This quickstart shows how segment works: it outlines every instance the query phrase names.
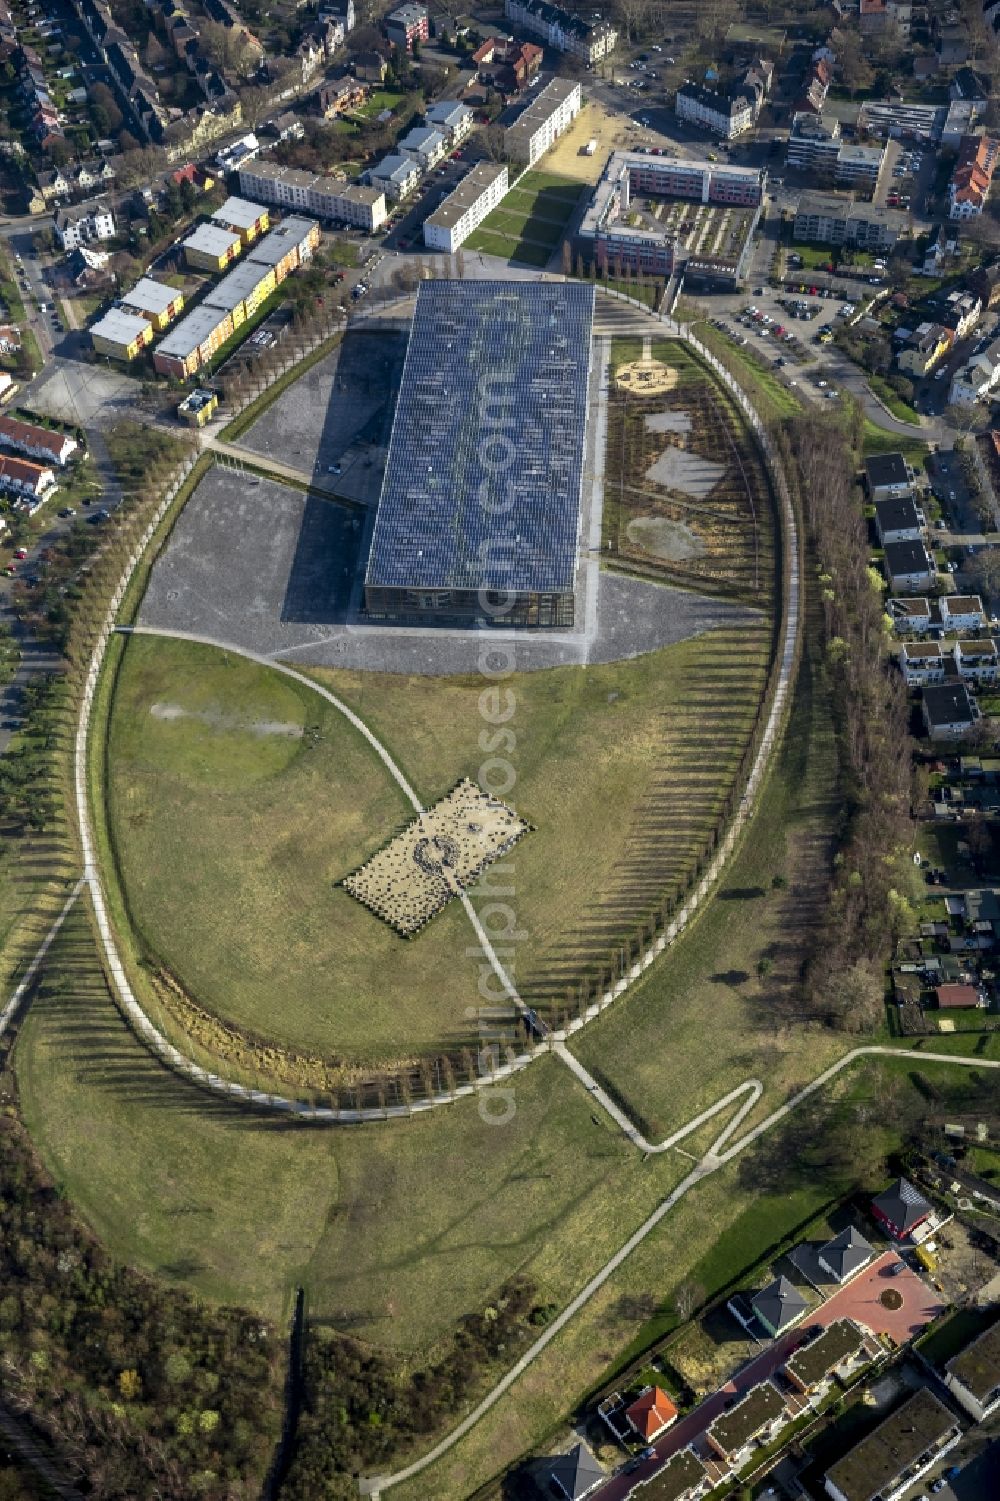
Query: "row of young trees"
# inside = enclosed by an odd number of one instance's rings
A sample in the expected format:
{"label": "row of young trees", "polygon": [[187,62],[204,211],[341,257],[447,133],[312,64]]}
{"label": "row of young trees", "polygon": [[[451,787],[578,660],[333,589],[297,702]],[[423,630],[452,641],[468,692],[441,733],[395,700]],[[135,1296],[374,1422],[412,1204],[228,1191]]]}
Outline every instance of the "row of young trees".
{"label": "row of young trees", "polygon": [[808,976],[805,996],[812,1012],[851,1032],[880,1026],[884,1016],[882,975],[887,945],[912,920],[903,874],[912,837],[911,802],[912,772],[907,699],[900,674],[889,671],[880,583],[870,567],[867,528],[856,485],[856,461],[850,431],[841,417],[792,417],[779,439],[797,470],[806,526],[817,559],[826,669],[832,689],[838,734],[844,823],[827,917]]}

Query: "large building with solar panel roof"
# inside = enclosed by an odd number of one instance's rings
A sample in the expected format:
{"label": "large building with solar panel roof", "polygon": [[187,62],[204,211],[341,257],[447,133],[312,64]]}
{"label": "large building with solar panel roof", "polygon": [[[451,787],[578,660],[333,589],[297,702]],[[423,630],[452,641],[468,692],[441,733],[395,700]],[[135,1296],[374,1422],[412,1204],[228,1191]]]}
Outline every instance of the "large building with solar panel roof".
{"label": "large building with solar panel roof", "polygon": [[421,284],[406,356],[365,582],[365,604],[370,618],[396,621],[562,627],[573,625],[595,289],[584,284],[474,281],[432,281]]}

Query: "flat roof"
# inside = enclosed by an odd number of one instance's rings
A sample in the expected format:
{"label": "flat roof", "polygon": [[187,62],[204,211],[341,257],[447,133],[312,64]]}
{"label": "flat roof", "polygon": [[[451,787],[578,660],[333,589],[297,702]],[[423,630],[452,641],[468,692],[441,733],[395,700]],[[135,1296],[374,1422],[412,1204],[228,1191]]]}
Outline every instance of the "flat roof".
{"label": "flat roof", "polygon": [[179,358],[185,358],[194,352],[218,327],[227,315],[225,310],[203,303],[178,323],[155,348],[157,353]]}
{"label": "flat roof", "polygon": [[865,460],[865,470],[869,483],[875,486],[890,484],[910,484],[911,476],[904,457],[901,453],[887,453],[870,457]]}
{"label": "flat roof", "polygon": [[529,138],[550,119],[554,112],[566,102],[575,91],[580,91],[580,82],[556,77],[540,89],[525,109],[506,131],[507,138],[519,135]]}
{"label": "flat roof", "polygon": [[872,1501],[883,1492],[930,1448],[942,1440],[957,1423],[957,1418],[928,1390],[924,1387],[906,1401],[901,1407],[831,1467],[826,1474],[848,1501]]}
{"label": "flat roof", "polygon": [[827,1376],[846,1360],[857,1354],[864,1345],[865,1336],[850,1320],[842,1319],[832,1323],[817,1337],[794,1353],[786,1363],[786,1369],[807,1387],[813,1386]]}
{"label": "flat roof", "polygon": [[715,1420],[706,1431],[726,1454],[738,1453],[758,1432],[780,1416],[785,1409],[785,1399],[770,1382],[764,1382],[750,1389],[742,1399],[728,1411]]}
{"label": "flat roof", "polygon": [[384,199],[384,193],[382,189],[362,184],[338,184],[336,180],[324,178],[316,181],[330,184],[330,188],[324,188],[323,191],[330,191],[350,201],[370,205],[374,204],[380,198]]}
{"label": "flat roof", "polygon": [[961,681],[950,682],[928,685],[923,688],[923,701],[928,720],[931,725],[943,725],[955,723],[973,724],[974,720],[971,700],[965,683]]}
{"label": "flat roof", "polygon": [[103,315],[91,328],[91,334],[101,336],[128,345],[135,341],[140,336],[149,331],[150,325],[147,320],[138,314],[114,308]]}
{"label": "flat roof", "polygon": [[287,255],[289,251],[301,245],[318,226],[317,221],[297,216],[291,216],[285,219],[248,250],[247,259],[251,262],[274,266]]}
{"label": "flat roof", "polygon": [[482,162],[477,164],[427,219],[425,223],[436,227],[449,228],[454,226],[497,180],[506,177],[507,169],[506,165]]}
{"label": "flat roof", "polygon": [[978,596],[946,595],[941,598],[941,605],[946,604],[950,613],[981,613],[983,609],[981,598]]}
{"label": "flat roof", "polygon": [[367,586],[569,592],[574,586],[590,368],[594,289],[586,284],[433,280],[421,283],[406,356],[366,580]]}
{"label": "flat roof", "polygon": [[214,223],[207,223],[199,226],[182,242],[184,248],[189,248],[216,257],[220,257],[227,253],[233,245],[241,245],[240,237],[232,231]]}
{"label": "flat roof", "polygon": [[958,1381],[979,1400],[984,1400],[1000,1387],[1000,1319],[971,1342],[965,1349],[946,1363],[945,1370]]}
{"label": "flat roof", "polygon": [[269,210],[264,206],[238,196],[230,196],[212,216],[217,223],[236,226],[242,229],[251,229],[260,218],[267,215]]}
{"label": "flat roof", "polygon": [[[704,1465],[690,1448],[686,1448],[673,1455],[656,1473],[648,1494],[655,1497],[655,1501],[676,1501],[687,1496],[691,1488],[699,1481],[704,1481],[708,1473]],[[636,1494],[641,1496],[645,1487]]]}
{"label": "flat roof", "polygon": [[261,282],[269,273],[269,269],[260,262],[248,259],[237,266],[223,277],[205,296],[201,305],[232,310],[241,302],[254,293]]}
{"label": "flat roof", "polygon": [[942,654],[942,649],[939,642],[906,642],[903,646],[903,654],[908,659],[914,659],[925,658],[929,659],[940,658]]}
{"label": "flat roof", "polygon": [[138,307],[158,315],[166,312],[174,301],[182,295],[177,289],[165,285],[149,277],[143,277],[131,290],[122,295],[121,301],[129,306]]}

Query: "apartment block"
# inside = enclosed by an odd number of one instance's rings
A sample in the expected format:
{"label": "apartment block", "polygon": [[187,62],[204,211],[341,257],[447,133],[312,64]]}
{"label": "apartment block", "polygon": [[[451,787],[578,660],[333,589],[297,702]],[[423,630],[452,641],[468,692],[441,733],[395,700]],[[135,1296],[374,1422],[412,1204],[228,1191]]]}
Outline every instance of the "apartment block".
{"label": "apartment block", "polygon": [[265,206],[237,196],[230,196],[217,211],[212,214],[212,221],[239,236],[244,245],[250,244],[269,228],[269,211]]}
{"label": "apartment block", "polygon": [[216,224],[206,223],[197,227],[181,244],[187,263],[194,268],[210,272],[218,272],[224,270],[238,258],[243,248],[241,235]]}
{"label": "apartment block", "polygon": [[865,249],[891,250],[907,229],[907,216],[898,211],[821,192],[808,192],[803,194],[796,209],[793,236],[796,241],[836,244],[853,244]]}
{"label": "apartment block", "polygon": [[143,277],[132,289],[121,296],[121,304],[128,311],[138,313],[150,322],[156,332],[162,331],[179,316],[184,306],[184,296],[182,292],[148,277]]}
{"label": "apartment block", "polygon": [[505,149],[512,160],[533,166],[568,127],[581,109],[582,95],[580,83],[562,78],[555,78],[538,91],[537,95],[505,133]]}
{"label": "apartment block", "polygon": [[153,352],[154,367],[159,373],[179,379],[185,379],[194,374],[208,362],[234,331],[231,312],[203,304],[185,317],[169,332]]}
{"label": "apartment block", "polygon": [[505,17],[514,24],[556,50],[569,53],[591,64],[607,56],[614,50],[618,34],[611,23],[596,16],[592,23],[544,0],[505,0]]}
{"label": "apartment block", "polygon": [[227,311],[231,314],[234,330],[238,328],[250,317],[275,288],[276,280],[274,269],[248,259],[231,271],[208,292],[201,305]]}
{"label": "apartment block", "polygon": [[458,186],[423,223],[424,246],[451,254],[455,252],[493,209],[501,202],[508,190],[508,170],[505,165],[482,162],[476,164]]}
{"label": "apartment block", "polygon": [[152,342],[154,331],[153,324],[140,314],[113,307],[91,327],[90,334],[94,350],[99,354],[125,362],[129,362],[138,356],[142,349]]}

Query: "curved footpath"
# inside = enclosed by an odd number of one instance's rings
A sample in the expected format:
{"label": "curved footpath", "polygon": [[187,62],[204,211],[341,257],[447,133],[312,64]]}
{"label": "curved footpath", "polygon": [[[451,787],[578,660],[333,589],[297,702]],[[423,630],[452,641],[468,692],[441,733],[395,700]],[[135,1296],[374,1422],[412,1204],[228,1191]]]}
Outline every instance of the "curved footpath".
{"label": "curved footpath", "polygon": [[[745,1091],[750,1094],[694,1168],[573,1299],[509,1371],[456,1428],[425,1455],[392,1475],[359,1479],[359,1491],[378,1500],[382,1493],[412,1478],[439,1460],[491,1410],[536,1359],[667,1215],[698,1183],[735,1159],[753,1143],[859,1058],[881,1055],[970,1067],[1000,1069],[998,1061],[871,1045],[852,1050],[726,1150],[720,1150],[757,1103],[764,1086],[752,1078],[657,1147],[650,1147],[641,1136],[636,1143],[645,1150],[660,1151],[676,1144]],[[602,1091],[591,1081],[592,1094],[607,1108]],[[573,1070],[581,1079],[587,1072],[577,1065]],[[622,1124],[621,1112],[612,1111],[616,1119]],[[635,1141],[634,1127],[625,1132]]]}
{"label": "curved footpath", "polygon": [[[667,928],[620,980],[566,1027],[485,1073],[479,1080],[410,1104],[381,1108],[335,1109],[241,1085],[201,1066],[177,1049],[150,1020],[134,993],[114,940],[96,858],[87,785],[87,759],[93,702],[109,639],[119,629],[115,620],[133,574],[196,460],[192,458],[169,489],[134,551],[113,594],[92,654],[80,709],[75,748],[75,792],[84,864],[83,881],[90,891],[107,970],[119,1004],[136,1033],[168,1066],[200,1086],[245,1105],[318,1123],[341,1125],[403,1119],[491,1088],[550,1051],[550,1043],[561,1043],[609,1006],[679,937],[718,879],[750,817],[780,736],[793,679],[801,627],[799,542],[794,509],[766,432],[746,393],[718,361],[685,327],[634,303],[643,317],[661,326],[665,334],[687,341],[727,386],[759,440],[778,496],[785,554],[789,560],[785,624],[775,690],[765,729],[738,807],[702,879]],[[291,667],[209,638],[146,630],[151,634],[171,634],[223,647],[295,678],[328,700],[363,735],[417,812],[422,811],[419,800],[398,766],[365,722],[331,693]],[[522,1011],[526,1009],[491,945],[466,892],[461,894],[462,903],[483,951],[512,1002]],[[1,1015],[12,1019],[28,988],[24,981]],[[46,950],[59,927],[55,924],[42,947]],[[41,949],[33,961],[32,975],[44,956]],[[633,302],[621,295],[616,301]]]}

